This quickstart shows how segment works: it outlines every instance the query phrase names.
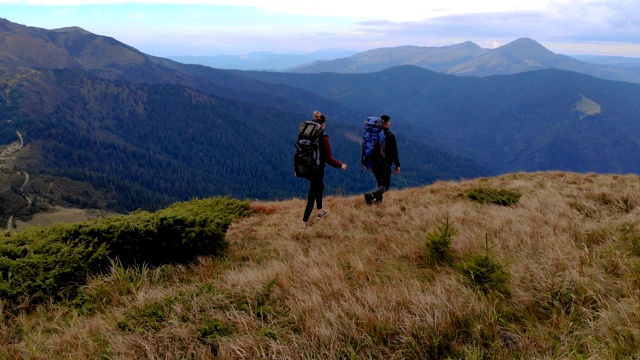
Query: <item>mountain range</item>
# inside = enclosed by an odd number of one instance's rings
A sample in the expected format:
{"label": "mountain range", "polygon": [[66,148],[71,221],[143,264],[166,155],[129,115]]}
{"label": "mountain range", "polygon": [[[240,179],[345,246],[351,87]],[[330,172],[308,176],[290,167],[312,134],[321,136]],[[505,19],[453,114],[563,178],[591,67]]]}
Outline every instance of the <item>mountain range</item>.
{"label": "mountain range", "polygon": [[299,65],[322,60],[331,60],[352,55],[355,51],[340,49],[326,49],[306,54],[278,54],[271,52],[255,52],[239,55],[192,56],[169,56],[168,59],[187,64],[197,64],[222,69],[251,70],[284,71],[288,69]]}
{"label": "mountain range", "polygon": [[[372,175],[359,169],[362,122],[369,115],[390,114],[400,150],[403,171],[392,180],[394,187],[414,187],[446,179],[472,178],[518,171],[559,170],[586,172],[640,173],[640,164],[634,159],[640,148],[640,84],[607,80],[571,70],[542,68],[527,72],[522,59],[543,64],[557,57],[528,38],[492,51],[483,50],[471,43],[432,51],[422,62],[457,68],[465,75],[470,75],[457,59],[476,60],[478,70],[490,54],[503,56],[505,66],[522,72],[488,76],[462,76],[433,71],[416,64],[402,64],[417,57],[386,49],[371,50],[388,54],[388,66],[363,72],[289,72],[222,70],[147,55],[112,38],[96,35],[76,27],[52,30],[29,27],[0,18],[0,144],[23,143],[19,149],[1,158],[0,219],[41,211],[44,203],[125,211],[158,208],[178,200],[215,195],[257,199],[283,199],[305,195],[307,183],[292,176],[293,147],[298,124],[318,108],[326,115],[334,156],[350,165],[347,171],[327,171],[327,194],[354,194],[374,187]],[[566,65],[572,60],[560,56]],[[23,206],[14,206],[18,198]]]}
{"label": "mountain range", "polygon": [[484,49],[469,41],[460,44],[438,47],[405,46],[375,49],[332,60],[322,60],[293,67],[288,71],[299,73],[318,73],[322,72],[355,73],[376,72],[400,65],[413,65],[434,71],[452,75],[471,76],[508,75],[529,71],[548,69],[558,69],[582,73],[605,79],[638,83],[640,79],[640,59],[622,58],[582,57],[583,61],[569,56],[554,53],[531,38],[521,38],[494,49]]}
{"label": "mountain range", "polygon": [[[293,72],[332,72],[347,73],[380,71],[396,65],[414,65],[438,72],[460,75],[471,75],[482,76],[513,73],[536,70],[543,68],[557,68],[591,74],[595,76],[615,80],[637,82],[640,69],[640,58],[602,55],[573,55],[567,56],[553,53],[532,39],[522,37],[498,49],[484,49],[469,41],[459,44],[438,47],[402,46],[376,49],[360,52],[338,49],[328,49],[306,54],[277,54],[270,52],[256,52],[240,55],[190,56],[171,56],[167,58],[186,64],[198,64],[222,69]],[[477,71],[479,66],[483,71]]]}

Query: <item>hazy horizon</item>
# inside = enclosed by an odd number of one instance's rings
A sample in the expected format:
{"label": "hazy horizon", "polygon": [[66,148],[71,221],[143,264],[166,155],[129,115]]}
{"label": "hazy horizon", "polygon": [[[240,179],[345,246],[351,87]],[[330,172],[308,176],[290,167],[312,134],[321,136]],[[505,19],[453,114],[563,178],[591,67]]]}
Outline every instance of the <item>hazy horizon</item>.
{"label": "hazy horizon", "polygon": [[154,56],[196,56],[239,55],[265,51],[277,54],[307,54],[326,49],[342,49],[357,52],[378,48],[408,45],[421,46],[444,46],[471,41],[483,48],[495,48],[524,37],[532,38],[553,52],[566,55],[592,55],[640,57],[640,10],[628,0],[597,1],[589,0],[533,0],[516,2],[497,0],[479,3],[467,0],[450,1],[446,5],[429,1],[420,3],[407,0],[376,3],[357,1],[348,3],[332,1],[322,3],[303,1],[293,3],[281,0],[268,2],[245,0],[233,3],[225,0],[50,0],[0,0],[0,14],[11,22],[47,29],[77,26],[98,35],[108,36]]}

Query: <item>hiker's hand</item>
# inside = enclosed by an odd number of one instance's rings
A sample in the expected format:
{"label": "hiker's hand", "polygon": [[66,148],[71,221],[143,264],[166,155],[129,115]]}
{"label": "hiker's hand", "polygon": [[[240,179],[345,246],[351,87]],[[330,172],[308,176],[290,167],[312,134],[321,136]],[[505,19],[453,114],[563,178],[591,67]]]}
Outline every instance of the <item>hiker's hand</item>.
{"label": "hiker's hand", "polygon": [[400,167],[398,166],[399,167],[395,167],[395,174],[399,174],[400,172]]}
{"label": "hiker's hand", "polygon": [[341,167],[342,170],[346,170],[347,169],[347,165],[343,163]]}

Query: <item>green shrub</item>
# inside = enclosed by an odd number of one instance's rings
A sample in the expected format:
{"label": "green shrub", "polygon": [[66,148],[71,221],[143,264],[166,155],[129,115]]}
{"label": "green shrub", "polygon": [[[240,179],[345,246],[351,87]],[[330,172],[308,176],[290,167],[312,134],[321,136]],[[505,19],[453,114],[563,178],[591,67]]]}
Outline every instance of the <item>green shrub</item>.
{"label": "green shrub", "polygon": [[87,275],[97,273],[109,267],[113,259],[117,259],[123,266],[146,264],[153,265],[187,262],[200,255],[220,255],[226,247],[224,236],[233,219],[248,213],[248,203],[224,197],[220,198],[197,199],[175,204],[153,213],[140,211],[125,215],[93,220],[81,223],[32,228],[8,237],[0,238],[0,300],[15,304],[25,297],[35,300],[74,298],[79,286],[85,283]]}
{"label": "green shrub", "polygon": [[445,265],[452,265],[453,257],[451,247],[451,238],[457,234],[457,231],[452,226],[447,218],[444,223],[440,225],[437,229],[427,235],[426,254],[427,261],[432,264]]}
{"label": "green shrub", "polygon": [[472,200],[477,201],[481,203],[487,203],[505,206],[509,206],[514,204],[518,202],[521,195],[519,193],[507,190],[500,190],[489,188],[475,188],[477,189],[472,189],[465,192],[468,198]]}
{"label": "green shrub", "polygon": [[138,307],[134,307],[128,310],[125,314],[125,319],[119,321],[117,325],[120,330],[127,332],[139,332],[141,333],[160,330],[168,320],[173,311],[173,305],[177,302],[176,298],[170,297],[165,299],[148,303]]}
{"label": "green shrub", "polygon": [[209,319],[206,319],[203,324],[198,330],[198,340],[204,343],[209,343],[222,337],[230,336],[234,330],[233,325],[220,322]]}
{"label": "green shrub", "polygon": [[507,283],[509,279],[509,275],[502,265],[486,254],[481,254],[473,256],[468,262],[465,262],[463,270],[469,283],[486,293],[491,290],[496,291],[504,295],[508,295]]}
{"label": "green shrub", "polygon": [[484,254],[478,254],[474,255],[467,261],[461,265],[460,269],[465,276],[468,284],[477,288],[486,293],[490,291],[494,291],[503,295],[509,296],[508,283],[510,276],[504,266],[489,256],[489,252],[488,239],[486,239],[486,250]]}

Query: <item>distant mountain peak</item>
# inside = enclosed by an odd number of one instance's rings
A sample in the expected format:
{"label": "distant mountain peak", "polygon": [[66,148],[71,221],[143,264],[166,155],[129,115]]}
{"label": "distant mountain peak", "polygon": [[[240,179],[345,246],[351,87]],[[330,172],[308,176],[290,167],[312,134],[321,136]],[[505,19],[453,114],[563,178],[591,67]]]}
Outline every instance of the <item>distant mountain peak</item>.
{"label": "distant mountain peak", "polygon": [[55,29],[51,30],[54,32],[59,32],[70,33],[77,32],[83,34],[89,34],[93,35],[93,33],[76,26],[72,26],[74,27],[67,27]]}
{"label": "distant mountain peak", "polygon": [[507,51],[513,53],[525,53],[543,55],[541,54],[547,55],[552,54],[557,55],[538,42],[530,38],[524,38],[520,38],[502,46],[495,49],[497,51]]}
{"label": "distant mountain peak", "polygon": [[458,48],[473,49],[482,50],[482,48],[478,45],[475,43],[471,41],[465,41],[465,42],[457,44],[451,45],[452,48]]}
{"label": "distant mountain peak", "polygon": [[536,41],[528,37],[521,37],[523,38],[519,38],[511,42],[510,44],[530,44],[528,45],[536,44],[542,46]]}
{"label": "distant mountain peak", "polygon": [[22,28],[26,28],[26,26],[24,25],[14,23],[4,18],[0,17],[0,30],[6,30],[4,31],[13,30],[18,27]]}
{"label": "distant mountain peak", "polygon": [[101,76],[114,78],[122,73],[123,67],[128,67],[151,61],[149,57],[137,50],[110,37],[96,35],[77,26],[59,28],[54,30],[50,30],[22,25],[13,23],[5,19],[0,19],[0,32],[0,63],[19,64],[23,66],[44,69],[61,69],[74,68],[97,69]]}

